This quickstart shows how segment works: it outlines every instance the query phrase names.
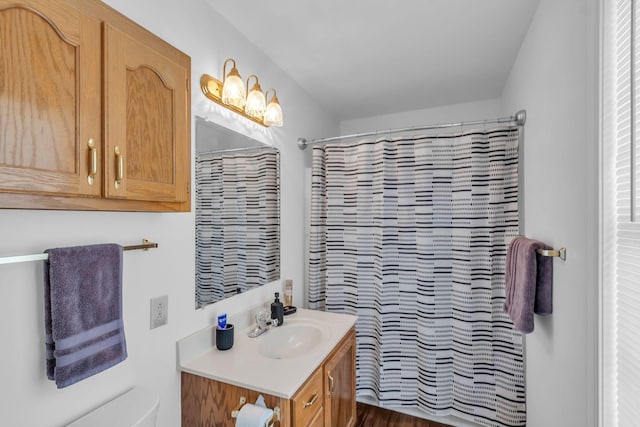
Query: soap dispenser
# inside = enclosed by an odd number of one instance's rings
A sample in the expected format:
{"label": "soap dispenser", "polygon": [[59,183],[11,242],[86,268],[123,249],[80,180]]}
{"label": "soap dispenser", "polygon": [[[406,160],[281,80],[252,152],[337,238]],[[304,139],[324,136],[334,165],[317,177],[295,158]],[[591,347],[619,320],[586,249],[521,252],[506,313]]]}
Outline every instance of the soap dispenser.
{"label": "soap dispenser", "polygon": [[271,319],[276,319],[278,324],[277,326],[281,326],[283,324],[284,312],[284,308],[283,304],[279,299],[279,292],[275,292],[275,299],[273,303],[271,303]]}

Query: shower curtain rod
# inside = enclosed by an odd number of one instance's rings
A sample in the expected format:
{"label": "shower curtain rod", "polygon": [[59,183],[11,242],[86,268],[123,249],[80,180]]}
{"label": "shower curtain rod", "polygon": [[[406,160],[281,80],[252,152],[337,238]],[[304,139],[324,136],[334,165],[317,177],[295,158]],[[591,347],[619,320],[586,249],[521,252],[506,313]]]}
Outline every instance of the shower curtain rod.
{"label": "shower curtain rod", "polygon": [[526,110],[520,110],[512,116],[493,119],[454,123],[449,123],[393,129],[379,131],[359,133],[348,135],[308,140],[302,137],[298,138],[297,143],[298,147],[302,150],[306,149],[308,145],[342,140],[347,139],[368,136],[373,136],[379,134],[418,131],[436,129],[468,126],[473,125],[500,123],[514,123],[519,126],[523,126],[526,121]]}

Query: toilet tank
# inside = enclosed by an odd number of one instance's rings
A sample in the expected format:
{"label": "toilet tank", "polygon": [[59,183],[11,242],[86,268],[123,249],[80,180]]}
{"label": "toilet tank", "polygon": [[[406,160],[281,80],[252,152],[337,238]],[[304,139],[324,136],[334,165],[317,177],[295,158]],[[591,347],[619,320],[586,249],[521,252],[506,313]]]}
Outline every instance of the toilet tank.
{"label": "toilet tank", "polygon": [[150,390],[139,387],[135,387],[101,406],[89,413],[68,425],[68,427],[154,427],[156,423],[156,418],[159,405],[159,395]]}

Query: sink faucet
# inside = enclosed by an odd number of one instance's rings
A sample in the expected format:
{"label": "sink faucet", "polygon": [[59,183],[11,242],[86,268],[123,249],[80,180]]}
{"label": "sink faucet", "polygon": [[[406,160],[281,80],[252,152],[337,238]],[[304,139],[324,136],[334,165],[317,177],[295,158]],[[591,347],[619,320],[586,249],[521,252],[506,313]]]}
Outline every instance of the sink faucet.
{"label": "sink faucet", "polygon": [[250,331],[247,335],[251,338],[257,337],[261,335],[265,332],[272,326],[278,326],[278,322],[277,319],[269,319],[267,311],[261,309],[256,315],[256,325],[254,329]]}

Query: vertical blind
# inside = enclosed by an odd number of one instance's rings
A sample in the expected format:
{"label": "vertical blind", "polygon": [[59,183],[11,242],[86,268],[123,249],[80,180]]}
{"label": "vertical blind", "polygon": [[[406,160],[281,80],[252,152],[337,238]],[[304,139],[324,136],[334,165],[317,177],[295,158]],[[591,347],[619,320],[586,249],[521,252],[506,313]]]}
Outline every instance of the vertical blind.
{"label": "vertical blind", "polygon": [[640,395],[640,221],[638,209],[640,157],[638,153],[638,133],[640,122],[640,95],[638,90],[640,79],[639,21],[637,0],[604,1],[603,80],[604,139],[603,144],[603,309],[602,313],[603,325],[602,349],[603,363],[603,424],[607,426],[637,426],[640,418],[640,406],[638,402]]}

